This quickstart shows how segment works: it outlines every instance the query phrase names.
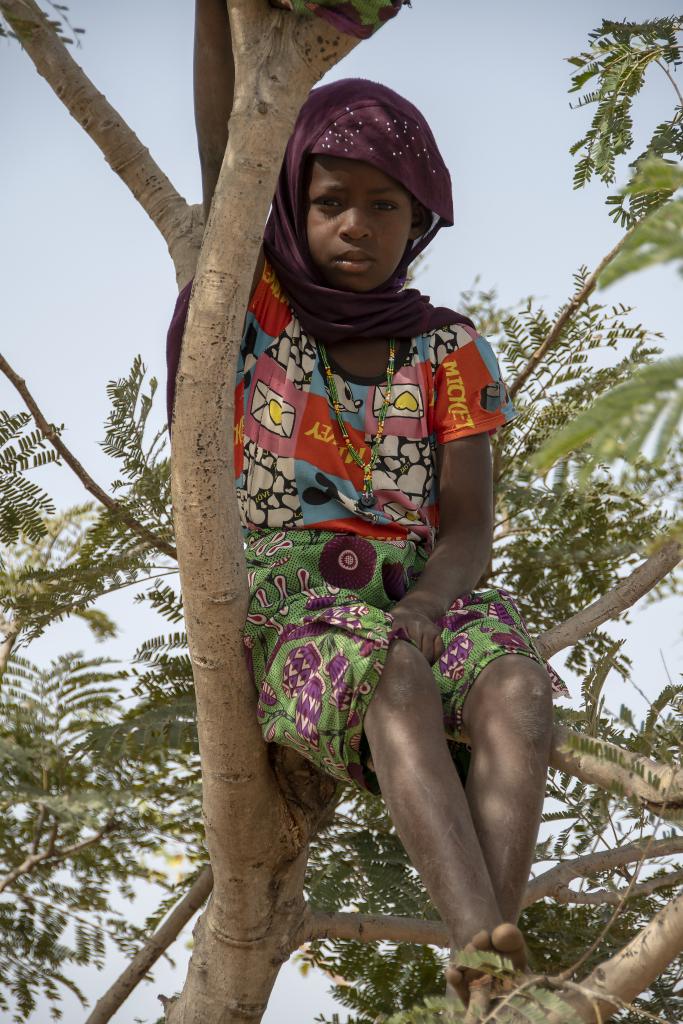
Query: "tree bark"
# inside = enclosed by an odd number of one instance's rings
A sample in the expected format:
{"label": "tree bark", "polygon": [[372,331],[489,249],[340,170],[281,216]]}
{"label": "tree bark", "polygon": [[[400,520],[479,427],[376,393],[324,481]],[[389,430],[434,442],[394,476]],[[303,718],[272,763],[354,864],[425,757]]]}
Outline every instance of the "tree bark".
{"label": "tree bark", "polygon": [[98,1001],[84,1024],[106,1024],[117,1011],[133,990],[177,937],[184,926],[201,907],[210,893],[213,883],[211,868],[205,867],[190,889],[159,927],[147,940],[122,973]]}
{"label": "tree bark", "polygon": [[248,599],[242,537],[233,479],[234,379],[248,290],[284,149],[300,107],[314,82],[355,44],[319,20],[278,13],[252,0],[229,0],[236,71],[236,87],[229,142],[210,213],[192,293],[177,382],[173,435],[172,483],[176,536],[187,630],[196,688],[206,836],[214,877],[212,900],[196,926],[194,948],[186,983],[180,996],[166,1004],[169,1024],[244,1024],[261,1020],[278,969],[294,947],[304,914],[303,883],[307,855],[308,821],[284,795],[269,762],[254,711],[257,696],[246,668],[241,639]]}
{"label": "tree bark", "polygon": [[[551,753],[551,766],[575,776],[582,781],[609,791],[615,791],[632,798],[652,812],[668,820],[681,820],[683,816],[683,768],[673,765],[664,764],[626,750],[612,743],[578,733],[560,726],[555,726],[553,745]],[[577,749],[575,744],[580,744],[584,749]]]}
{"label": "tree bark", "polygon": [[[649,986],[683,950],[683,893],[660,911],[630,942],[611,958],[601,964],[579,984],[580,989],[587,994],[581,994],[575,990],[564,998],[587,1024],[597,1024],[608,1019],[625,1003],[629,1003]],[[554,1024],[561,1024],[558,1019]]]}

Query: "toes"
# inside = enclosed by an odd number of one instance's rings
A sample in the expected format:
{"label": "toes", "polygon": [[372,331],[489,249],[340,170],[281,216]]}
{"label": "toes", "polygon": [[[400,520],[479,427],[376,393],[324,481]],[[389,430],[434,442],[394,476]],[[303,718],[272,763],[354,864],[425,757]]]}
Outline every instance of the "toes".
{"label": "toes", "polygon": [[449,1000],[457,999],[466,1008],[469,996],[468,986],[466,982],[462,971],[457,968],[453,965],[449,964],[446,969],[445,973],[446,981],[446,998]]}
{"label": "toes", "polygon": [[525,970],[527,963],[526,948],[524,938],[518,927],[510,923],[503,923],[495,928],[491,934],[492,945],[495,951],[510,959],[517,970]]}
{"label": "toes", "polygon": [[475,950],[480,951],[488,951],[492,949],[491,935],[487,930],[482,929],[473,936],[469,945]]}

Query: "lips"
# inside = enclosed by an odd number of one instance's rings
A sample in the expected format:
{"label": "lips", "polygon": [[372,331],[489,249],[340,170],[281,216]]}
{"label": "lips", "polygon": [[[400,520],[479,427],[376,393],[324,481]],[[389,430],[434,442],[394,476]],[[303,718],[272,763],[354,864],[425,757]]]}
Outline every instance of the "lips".
{"label": "lips", "polygon": [[342,273],[354,275],[363,274],[369,271],[374,263],[374,259],[367,254],[357,251],[349,251],[334,258],[333,263],[334,267]]}

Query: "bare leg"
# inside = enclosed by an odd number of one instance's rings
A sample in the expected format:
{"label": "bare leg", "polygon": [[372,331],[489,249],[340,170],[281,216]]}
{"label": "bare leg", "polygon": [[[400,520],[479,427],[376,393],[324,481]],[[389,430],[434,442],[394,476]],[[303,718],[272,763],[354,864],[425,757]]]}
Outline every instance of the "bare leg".
{"label": "bare leg", "polygon": [[366,715],[364,726],[381,789],[397,831],[411,860],[448,929],[453,947],[461,947],[482,928],[490,931],[503,920],[475,830],[465,794],[451,759],[445,738],[440,695],[429,664],[418,650],[404,641],[395,641],[390,647],[381,680]]}
{"label": "bare leg", "polygon": [[552,734],[553,714],[550,682],[544,667],[521,655],[506,655],[495,660],[482,671],[466,700],[463,710],[464,726],[472,747],[472,757],[466,789],[471,814],[503,920],[517,922],[529,875],[544,800]]}

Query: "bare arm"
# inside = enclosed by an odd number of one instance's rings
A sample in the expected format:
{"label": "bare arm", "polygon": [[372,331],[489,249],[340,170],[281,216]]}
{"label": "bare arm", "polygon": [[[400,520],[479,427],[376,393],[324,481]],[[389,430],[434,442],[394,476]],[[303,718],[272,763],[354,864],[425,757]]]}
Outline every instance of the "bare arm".
{"label": "bare arm", "polygon": [[440,630],[433,623],[446,613],[455,598],[475,587],[485,569],[490,555],[492,536],[492,481],[491,452],[488,434],[483,433],[452,441],[440,446],[438,451],[440,526],[438,540],[416,585],[392,610],[395,626],[403,626],[431,663],[441,652]]}
{"label": "bare arm", "polygon": [[455,598],[475,587],[484,571],[490,555],[492,539],[492,475],[490,442],[487,432],[470,436],[440,445],[437,453],[440,523],[437,543],[418,582],[409,595],[416,604],[423,603],[435,618],[445,614]]}

